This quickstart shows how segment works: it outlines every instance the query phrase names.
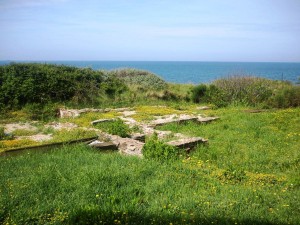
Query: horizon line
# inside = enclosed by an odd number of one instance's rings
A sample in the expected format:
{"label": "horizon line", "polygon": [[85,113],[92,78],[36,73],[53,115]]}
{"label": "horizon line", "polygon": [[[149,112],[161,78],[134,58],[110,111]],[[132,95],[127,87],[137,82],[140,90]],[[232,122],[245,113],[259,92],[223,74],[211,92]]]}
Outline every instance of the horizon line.
{"label": "horizon line", "polygon": [[217,61],[209,60],[83,60],[75,59],[77,60],[64,59],[52,60],[54,59],[48,60],[24,60],[26,59],[18,60],[14,60],[9,59],[5,60],[0,60],[0,62],[196,62],[215,63],[300,63],[300,61],[223,61],[215,60]]}

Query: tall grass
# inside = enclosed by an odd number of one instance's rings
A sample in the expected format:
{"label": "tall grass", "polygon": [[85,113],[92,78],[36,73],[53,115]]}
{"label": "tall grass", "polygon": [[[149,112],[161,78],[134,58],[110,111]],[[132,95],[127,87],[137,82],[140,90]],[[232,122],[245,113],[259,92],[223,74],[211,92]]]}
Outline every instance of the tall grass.
{"label": "tall grass", "polygon": [[202,84],[194,86],[191,90],[191,94],[190,95],[193,102],[197,103],[202,102],[202,103],[206,102],[211,103],[219,107],[222,107],[230,105],[234,105],[255,106],[269,108],[284,108],[300,106],[300,87],[284,81],[276,81],[257,77],[247,76],[230,76],[230,77],[218,79],[208,85]]}

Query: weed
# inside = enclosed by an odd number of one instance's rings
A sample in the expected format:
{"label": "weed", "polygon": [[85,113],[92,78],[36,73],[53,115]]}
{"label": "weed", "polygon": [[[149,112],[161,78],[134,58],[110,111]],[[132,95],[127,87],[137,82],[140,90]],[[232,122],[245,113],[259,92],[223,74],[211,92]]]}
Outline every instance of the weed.
{"label": "weed", "polygon": [[75,140],[85,138],[93,137],[97,136],[96,132],[92,130],[88,130],[79,128],[75,128],[71,130],[62,129],[62,130],[55,131],[53,134],[53,139],[49,142],[61,142]]}
{"label": "weed", "polygon": [[37,130],[20,129],[18,129],[16,130],[15,130],[11,133],[15,136],[29,136],[34,135],[40,132]]}
{"label": "weed", "polygon": [[0,140],[4,139],[5,137],[4,127],[0,126]]}
{"label": "weed", "polygon": [[146,140],[146,142],[142,150],[143,156],[147,159],[152,159],[161,161],[165,161],[178,159],[181,151],[178,148],[168,145],[163,142],[159,140],[158,141],[157,135],[153,135],[153,136]]}
{"label": "weed", "polygon": [[122,120],[118,118],[119,119],[113,120],[115,121],[110,121],[96,124],[95,127],[111,134],[116,135],[123,137],[129,137],[132,132],[132,131],[129,127],[129,126],[125,124]]}

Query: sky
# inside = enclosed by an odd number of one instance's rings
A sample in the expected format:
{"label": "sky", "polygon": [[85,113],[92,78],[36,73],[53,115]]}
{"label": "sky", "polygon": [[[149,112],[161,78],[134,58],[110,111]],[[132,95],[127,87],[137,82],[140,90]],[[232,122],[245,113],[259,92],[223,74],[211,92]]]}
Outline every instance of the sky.
{"label": "sky", "polygon": [[268,62],[300,62],[300,0],[150,0],[23,0],[0,0],[0,60],[103,60],[126,61],[230,61]]}

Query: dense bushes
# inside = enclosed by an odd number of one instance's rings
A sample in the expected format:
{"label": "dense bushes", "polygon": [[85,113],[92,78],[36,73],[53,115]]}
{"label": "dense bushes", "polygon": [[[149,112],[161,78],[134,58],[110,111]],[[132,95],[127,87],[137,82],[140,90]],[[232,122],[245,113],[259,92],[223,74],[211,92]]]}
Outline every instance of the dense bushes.
{"label": "dense bushes", "polygon": [[100,86],[103,81],[103,73],[99,71],[95,71],[87,68],[82,69],[74,67],[43,64],[36,64],[32,63],[28,64],[13,64],[2,66],[0,68],[0,100],[1,104],[0,108],[6,107],[7,108],[17,108],[34,103],[43,105],[52,102],[62,102],[72,100],[78,103],[93,102],[99,94]]}
{"label": "dense bushes", "polygon": [[205,101],[206,99],[205,98],[208,87],[204,84],[199,84],[201,85],[198,85],[192,88],[191,93],[191,98],[193,102],[198,103],[204,100]]}
{"label": "dense bushes", "polygon": [[79,68],[61,65],[25,63],[0,66],[0,110],[7,109],[13,110],[23,108],[33,115],[34,119],[43,119],[55,116],[55,104],[66,104],[73,107],[108,105],[121,105],[127,103],[131,104],[162,101],[187,102],[191,100],[195,103],[210,103],[219,107],[223,107],[232,104],[240,104],[252,106],[273,107],[279,108],[294,107],[300,106],[300,87],[286,82],[269,80],[264,78],[237,76],[219,79],[209,84],[201,84],[196,86],[168,84],[159,77],[147,71],[132,69],[122,69],[110,71],[97,71],[87,68]]}
{"label": "dense bushes", "polygon": [[288,86],[277,91],[277,93],[270,98],[268,104],[270,107],[281,108],[295,107],[300,106],[300,86]]}
{"label": "dense bushes", "polygon": [[224,78],[216,80],[209,85],[202,84],[195,86],[191,89],[190,94],[192,101],[196,103],[202,102],[211,103],[219,107],[223,107],[232,104],[240,104],[252,106],[274,107],[278,108],[295,107],[300,106],[300,86],[294,86],[287,82],[270,80],[256,77],[235,76],[233,77]]}
{"label": "dense bushes", "polygon": [[132,86],[134,86],[144,90],[161,90],[166,89],[167,85],[167,83],[162,79],[156,75],[147,71],[134,69],[121,69],[117,70],[114,70],[107,73],[111,76],[115,76],[124,81],[127,85]]}

